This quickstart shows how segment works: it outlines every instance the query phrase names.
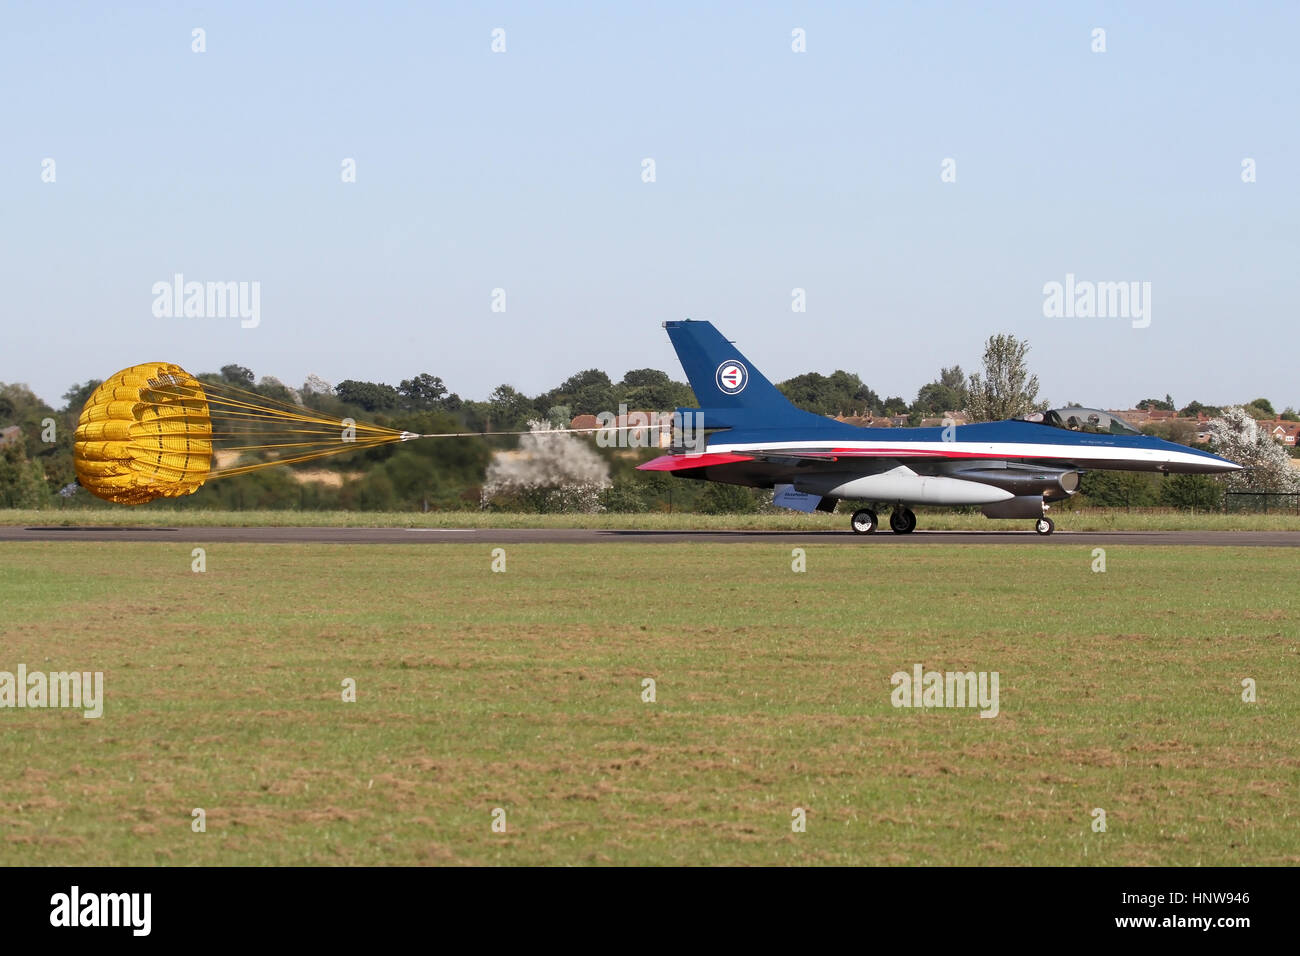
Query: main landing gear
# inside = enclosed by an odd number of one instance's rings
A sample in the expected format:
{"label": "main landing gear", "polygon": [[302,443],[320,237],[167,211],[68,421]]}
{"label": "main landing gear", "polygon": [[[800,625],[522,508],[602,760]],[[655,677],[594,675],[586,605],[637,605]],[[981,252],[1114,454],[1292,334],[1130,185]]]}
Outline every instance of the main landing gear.
{"label": "main landing gear", "polygon": [[862,509],[857,511],[852,515],[851,522],[852,531],[858,534],[869,534],[874,532],[878,525],[878,518],[874,511],[867,509]]}
{"label": "main landing gear", "polygon": [[[900,507],[894,509],[890,516],[889,522],[892,532],[899,534],[906,534],[911,532],[915,529],[917,522],[916,516],[910,509]],[[855,511],[851,519],[851,529],[858,534],[871,534],[878,528],[878,518],[876,513],[868,508]]]}
{"label": "main landing gear", "polygon": [[[889,522],[891,530],[897,534],[909,534],[916,528],[917,522],[916,516],[910,509],[899,506],[890,513]],[[878,525],[878,517],[875,511],[868,509],[861,509],[853,513],[851,520],[851,529],[858,534],[870,534],[876,532]],[[1054,533],[1055,525],[1052,519],[1045,517],[1036,519],[1034,528],[1037,534],[1046,536]]]}
{"label": "main landing gear", "polygon": [[909,534],[915,529],[917,522],[915,514],[909,508],[895,508],[892,512],[890,518],[890,527],[893,532],[899,534]]}

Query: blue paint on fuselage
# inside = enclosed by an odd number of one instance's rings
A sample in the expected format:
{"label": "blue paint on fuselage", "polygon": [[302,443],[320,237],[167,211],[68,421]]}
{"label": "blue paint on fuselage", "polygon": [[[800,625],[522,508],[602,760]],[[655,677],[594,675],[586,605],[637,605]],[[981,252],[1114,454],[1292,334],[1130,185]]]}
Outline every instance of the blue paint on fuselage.
{"label": "blue paint on fuselage", "polygon": [[[1086,458],[1089,448],[1148,450],[1166,453],[1175,452],[1203,458],[1209,463],[1232,465],[1230,461],[1207,451],[1145,435],[1122,435],[1073,431],[1038,423],[1015,420],[959,425],[951,427],[885,428],[862,427],[810,414],[810,419],[797,426],[756,427],[748,424],[713,433],[709,442],[726,445],[753,443],[775,448],[795,442],[871,441],[896,444],[954,442],[1006,445],[1061,445],[1061,458]],[[707,410],[703,419],[705,428],[710,428]],[[700,410],[682,409],[682,413]]]}

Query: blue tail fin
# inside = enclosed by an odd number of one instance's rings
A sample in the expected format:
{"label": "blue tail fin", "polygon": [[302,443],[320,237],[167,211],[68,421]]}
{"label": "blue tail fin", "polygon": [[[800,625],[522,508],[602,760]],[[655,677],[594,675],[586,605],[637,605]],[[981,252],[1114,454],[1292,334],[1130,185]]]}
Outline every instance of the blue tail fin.
{"label": "blue tail fin", "polygon": [[703,412],[707,427],[751,428],[825,425],[829,420],[796,407],[744,356],[708,321],[689,320],[664,322],[671,341]]}

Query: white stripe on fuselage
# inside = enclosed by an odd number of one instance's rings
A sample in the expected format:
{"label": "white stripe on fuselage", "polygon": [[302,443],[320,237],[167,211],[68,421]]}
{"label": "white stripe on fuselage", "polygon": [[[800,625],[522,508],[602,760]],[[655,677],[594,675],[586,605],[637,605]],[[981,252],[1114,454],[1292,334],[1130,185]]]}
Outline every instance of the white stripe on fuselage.
{"label": "white stripe on fuselage", "polygon": [[1136,470],[1153,470],[1170,465],[1192,465],[1202,469],[1220,464],[1195,453],[1142,448],[1128,448],[1104,445],[1076,444],[1072,445],[1006,442],[939,441],[935,442],[854,440],[828,442],[823,440],[770,443],[708,443],[706,450],[709,454],[722,452],[779,455],[782,451],[833,454],[835,449],[881,451],[880,457],[904,460],[910,457],[945,458],[951,461],[982,458],[1052,460],[1064,463],[1106,462]]}

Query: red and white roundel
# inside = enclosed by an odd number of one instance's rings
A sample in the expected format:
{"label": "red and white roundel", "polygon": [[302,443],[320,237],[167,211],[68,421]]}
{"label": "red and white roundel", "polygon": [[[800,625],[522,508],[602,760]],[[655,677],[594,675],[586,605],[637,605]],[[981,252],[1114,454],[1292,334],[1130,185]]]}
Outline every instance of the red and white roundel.
{"label": "red and white roundel", "polygon": [[733,360],[728,360],[718,367],[715,377],[718,388],[725,393],[731,395],[737,394],[745,388],[748,378],[747,368],[740,362]]}

